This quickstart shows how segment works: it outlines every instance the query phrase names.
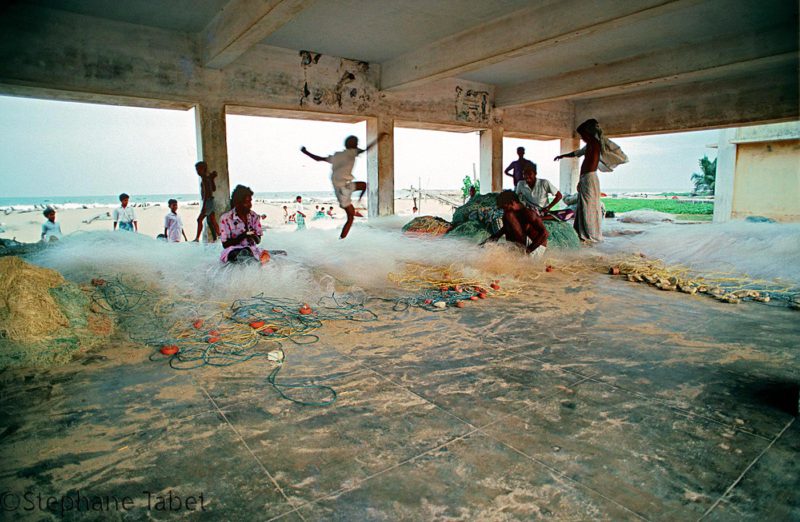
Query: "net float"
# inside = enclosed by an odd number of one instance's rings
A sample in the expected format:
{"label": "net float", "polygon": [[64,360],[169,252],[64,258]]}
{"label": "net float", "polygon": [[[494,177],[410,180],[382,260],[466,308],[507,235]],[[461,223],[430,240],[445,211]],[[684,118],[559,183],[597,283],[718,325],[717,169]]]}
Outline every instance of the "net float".
{"label": "net float", "polygon": [[192,325],[195,329],[199,329],[203,326],[203,322],[204,323],[202,319],[196,319],[192,324]]}
{"label": "net float", "polygon": [[264,327],[265,323],[264,321],[253,321],[255,322],[251,322],[249,326],[254,329],[259,329],[263,327]]}
{"label": "net float", "polygon": [[160,352],[164,355],[170,356],[175,354],[179,352],[179,349],[177,345],[165,345],[161,347]]}
{"label": "net float", "polygon": [[312,309],[309,305],[304,303],[299,309],[299,313],[303,315],[308,315],[312,313]]}

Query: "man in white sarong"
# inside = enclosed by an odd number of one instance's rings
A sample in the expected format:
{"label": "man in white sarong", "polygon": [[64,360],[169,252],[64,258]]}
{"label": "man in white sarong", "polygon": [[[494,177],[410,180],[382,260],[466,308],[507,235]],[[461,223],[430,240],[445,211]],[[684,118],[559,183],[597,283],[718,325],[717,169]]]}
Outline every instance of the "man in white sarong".
{"label": "man in white sarong", "polygon": [[619,165],[627,162],[628,158],[617,144],[604,137],[597,120],[589,119],[582,123],[576,130],[586,144],[584,148],[556,157],[555,161],[568,157],[584,157],[580,172],[580,179],[578,185],[578,205],[574,225],[576,231],[580,239],[585,242],[598,242],[602,241],[600,202],[600,189],[597,171],[610,172]]}

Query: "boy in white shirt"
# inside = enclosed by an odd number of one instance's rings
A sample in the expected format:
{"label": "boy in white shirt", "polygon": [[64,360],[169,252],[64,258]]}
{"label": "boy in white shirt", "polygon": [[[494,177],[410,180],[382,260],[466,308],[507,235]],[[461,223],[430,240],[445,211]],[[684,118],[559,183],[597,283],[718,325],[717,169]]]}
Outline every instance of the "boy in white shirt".
{"label": "boy in white shirt", "polygon": [[167,202],[171,212],[166,214],[164,221],[164,234],[166,237],[168,242],[180,242],[182,235],[185,242],[188,240],[183,229],[183,224],[181,218],[177,215],[178,203],[176,199],[171,199]]}
{"label": "boy in white shirt", "polygon": [[121,204],[121,206],[113,211],[113,229],[116,230],[118,225],[120,230],[133,231],[138,232],[138,223],[133,208],[128,206],[129,199],[129,195],[123,192],[119,197]]}
{"label": "boy in white shirt", "polygon": [[297,230],[305,229],[305,219],[304,206],[302,202],[302,196],[297,195],[296,199],[295,208],[295,219],[297,226]]}
{"label": "boy in white shirt", "polygon": [[47,207],[43,213],[46,219],[42,226],[41,241],[44,242],[60,239],[62,233],[59,224],[55,222],[56,212],[53,208]]}
{"label": "boy in white shirt", "polygon": [[380,133],[376,141],[372,142],[363,150],[358,148],[358,138],[354,136],[347,137],[345,141],[345,149],[327,157],[321,157],[310,152],[304,147],[300,148],[302,152],[315,161],[324,161],[332,164],[331,180],[333,185],[334,191],[340,206],[347,213],[347,220],[341,232],[340,239],[344,239],[348,234],[355,216],[362,216],[355,209],[351,200],[351,194],[356,190],[360,191],[359,202],[367,188],[367,183],[359,181],[354,181],[352,170],[357,156],[376,145],[379,140],[388,135],[387,133]]}

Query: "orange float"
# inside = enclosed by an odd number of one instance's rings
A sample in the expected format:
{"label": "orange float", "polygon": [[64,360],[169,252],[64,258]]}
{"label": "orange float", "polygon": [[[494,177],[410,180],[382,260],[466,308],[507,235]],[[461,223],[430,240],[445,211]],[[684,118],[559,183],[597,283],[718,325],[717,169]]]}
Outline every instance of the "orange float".
{"label": "orange float", "polygon": [[160,352],[164,355],[170,356],[175,354],[179,352],[179,349],[177,345],[165,345],[161,347]]}

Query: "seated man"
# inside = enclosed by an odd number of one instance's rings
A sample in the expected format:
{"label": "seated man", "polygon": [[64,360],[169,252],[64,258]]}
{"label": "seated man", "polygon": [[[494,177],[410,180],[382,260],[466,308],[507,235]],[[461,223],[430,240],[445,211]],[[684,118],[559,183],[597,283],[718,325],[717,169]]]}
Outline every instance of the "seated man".
{"label": "seated man", "polygon": [[[569,219],[573,214],[570,210],[553,212],[552,208],[562,200],[562,194],[551,182],[545,179],[538,179],[536,165],[532,164],[525,167],[523,174],[523,178],[516,186],[515,191],[521,203],[525,205],[538,213],[542,219],[557,219],[562,220]],[[549,202],[548,195],[554,195],[553,201]]]}
{"label": "seated man", "polygon": [[497,198],[497,207],[503,210],[502,227],[480,244],[482,245],[489,241],[497,241],[500,237],[505,236],[506,240],[517,244],[525,248],[527,253],[538,257],[544,254],[546,249],[548,233],[541,219],[535,212],[521,204],[514,191],[506,190],[499,194]]}
{"label": "seated man", "polygon": [[253,191],[249,188],[238,184],[231,195],[231,206],[234,208],[221,216],[219,224],[221,241],[224,249],[220,258],[222,262],[236,262],[248,259],[258,259],[263,265],[269,261],[270,257],[268,251],[258,248],[262,235],[262,228],[259,215],[251,210]]}

